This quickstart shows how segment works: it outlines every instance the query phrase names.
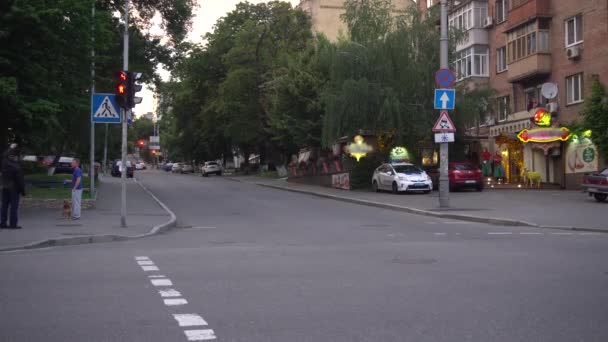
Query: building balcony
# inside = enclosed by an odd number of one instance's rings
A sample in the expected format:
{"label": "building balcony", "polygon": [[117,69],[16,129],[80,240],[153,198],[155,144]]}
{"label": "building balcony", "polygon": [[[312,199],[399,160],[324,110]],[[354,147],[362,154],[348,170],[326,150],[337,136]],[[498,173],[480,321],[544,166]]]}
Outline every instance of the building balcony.
{"label": "building balcony", "polygon": [[550,9],[551,0],[512,0],[512,7],[508,14],[507,25],[506,31],[508,31],[522,24],[537,18],[551,18]]}
{"label": "building balcony", "polygon": [[537,53],[515,61],[508,65],[508,81],[512,83],[519,82],[528,79],[530,79],[541,76],[549,75],[551,72],[552,63],[551,58],[551,54],[543,53]]}
{"label": "building balcony", "polygon": [[488,31],[483,28],[473,28],[468,30],[466,36],[461,40],[456,43],[456,51],[461,51],[474,45],[489,45]]}

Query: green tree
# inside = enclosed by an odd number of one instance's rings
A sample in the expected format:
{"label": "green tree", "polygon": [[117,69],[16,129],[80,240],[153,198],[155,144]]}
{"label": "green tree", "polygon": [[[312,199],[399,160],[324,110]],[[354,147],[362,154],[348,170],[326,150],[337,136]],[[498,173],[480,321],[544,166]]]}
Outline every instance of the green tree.
{"label": "green tree", "polygon": [[605,158],[608,158],[608,98],[604,87],[598,79],[594,79],[591,89],[591,93],[585,101],[583,112],[584,126],[592,131],[591,139],[598,147],[600,151]]}

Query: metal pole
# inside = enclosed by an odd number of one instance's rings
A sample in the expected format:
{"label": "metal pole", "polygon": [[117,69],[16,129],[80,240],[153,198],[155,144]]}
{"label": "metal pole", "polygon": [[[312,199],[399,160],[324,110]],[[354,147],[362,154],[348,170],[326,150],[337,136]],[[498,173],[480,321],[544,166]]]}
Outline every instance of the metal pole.
{"label": "metal pole", "polygon": [[[449,156],[448,153],[448,143],[440,143],[440,166],[439,189],[439,204],[440,208],[449,208],[449,188],[448,165]],[[447,10],[448,0],[441,0],[441,14],[440,22],[441,26],[440,49],[440,68],[448,68],[448,28],[447,23],[448,17]]]}
{"label": "metal pole", "polygon": [[104,174],[107,174],[107,155],[108,135],[108,129],[109,124],[106,123],[105,126],[104,146],[103,163],[103,170]]}
{"label": "metal pole", "polygon": [[89,189],[91,198],[93,198],[95,191],[95,124],[92,117],[93,105],[93,99],[95,91],[95,0],[93,0],[91,10],[91,32],[92,36],[91,57],[91,101],[90,144],[90,166],[89,175],[90,187]]}
{"label": "metal pole", "polygon": [[[122,110],[122,146],[121,169],[122,167],[121,176],[121,227],[126,228],[127,224],[126,218],[127,214],[126,201],[126,191],[127,183],[126,185],[127,171],[127,121],[130,110]],[[125,0],[124,16],[123,51],[123,70],[128,71],[129,35],[129,26],[128,22],[129,14],[129,0]]]}

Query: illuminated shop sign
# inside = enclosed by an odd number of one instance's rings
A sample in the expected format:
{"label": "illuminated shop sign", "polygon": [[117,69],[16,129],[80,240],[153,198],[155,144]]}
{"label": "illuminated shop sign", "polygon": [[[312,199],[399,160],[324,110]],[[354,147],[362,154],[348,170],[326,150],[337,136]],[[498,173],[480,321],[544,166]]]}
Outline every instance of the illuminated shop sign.
{"label": "illuminated shop sign", "polygon": [[551,126],[551,115],[546,109],[542,108],[541,108],[536,111],[534,116],[533,119],[536,125],[544,127],[548,127]]}
{"label": "illuminated shop sign", "polygon": [[359,135],[354,137],[353,142],[346,146],[346,151],[352,157],[356,158],[357,162],[363,157],[364,157],[369,153],[373,151],[373,149],[370,145],[366,144],[363,137]]}
{"label": "illuminated shop sign", "polygon": [[409,161],[410,157],[408,152],[406,148],[398,146],[391,149],[390,154],[389,156],[391,161]]}
{"label": "illuminated shop sign", "polygon": [[571,134],[570,130],[565,127],[538,127],[540,128],[529,129],[525,129],[520,132],[517,136],[521,141],[525,143],[530,142],[545,143],[557,141],[566,141],[570,138]]}

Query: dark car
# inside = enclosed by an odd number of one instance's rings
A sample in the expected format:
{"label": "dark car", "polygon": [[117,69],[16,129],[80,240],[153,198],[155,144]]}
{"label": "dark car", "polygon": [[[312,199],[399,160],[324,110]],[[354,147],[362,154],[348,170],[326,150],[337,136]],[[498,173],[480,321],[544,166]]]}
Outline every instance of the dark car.
{"label": "dark car", "polygon": [[472,188],[478,191],[483,191],[483,179],[481,170],[470,163],[466,162],[451,162],[448,169],[449,183],[450,191],[466,188]]}
{"label": "dark car", "polygon": [[[115,160],[113,164],[111,172],[112,177],[120,177],[121,175],[120,165],[122,164],[121,160]],[[134,174],[134,167],[130,160],[129,162],[128,159],[126,163],[127,165],[127,177],[129,178],[133,178]]]}
{"label": "dark car", "polygon": [[582,190],[595,198],[599,202],[604,202],[608,197],[608,167],[599,173],[595,173],[585,174],[583,179]]}
{"label": "dark car", "polygon": [[70,174],[74,171],[71,164],[74,158],[70,157],[60,157],[58,161],[55,165],[55,174],[64,173]]}

